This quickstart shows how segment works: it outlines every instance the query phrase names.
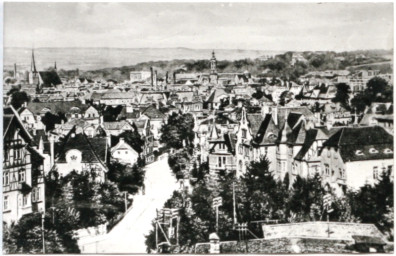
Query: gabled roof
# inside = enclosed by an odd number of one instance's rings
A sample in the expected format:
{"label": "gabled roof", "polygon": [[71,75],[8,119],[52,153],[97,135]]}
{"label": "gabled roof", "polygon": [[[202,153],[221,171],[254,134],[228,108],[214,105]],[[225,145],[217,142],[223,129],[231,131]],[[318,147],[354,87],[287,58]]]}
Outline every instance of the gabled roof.
{"label": "gabled roof", "polygon": [[68,113],[71,109],[76,107],[84,111],[88,108],[89,108],[89,105],[85,104],[78,100],[74,101],[68,101],[48,102],[32,102],[28,103],[27,107],[32,113],[36,115],[40,115],[42,110],[45,108],[50,110],[52,114],[56,114],[59,112],[66,113],[64,114]]}
{"label": "gabled roof", "polygon": [[[344,161],[358,161],[380,159],[389,159],[393,158],[393,136],[387,132],[386,132],[384,128],[377,126],[372,126],[368,127],[345,127],[340,129],[323,144],[323,147],[334,147],[339,150],[341,156]],[[391,153],[385,153],[387,149],[391,150]],[[373,149],[378,153],[372,153]]]}
{"label": "gabled roof", "polygon": [[122,121],[105,122],[103,122],[103,128],[106,130],[121,130],[124,126],[128,126],[132,128],[133,128],[130,123],[124,120],[120,120]]}
{"label": "gabled roof", "polygon": [[145,115],[151,119],[162,119],[166,118],[166,115],[160,111],[155,107],[151,105],[149,106],[143,110],[141,114],[144,115]]}
{"label": "gabled roof", "polygon": [[259,129],[256,134],[253,135],[253,143],[255,144],[262,145],[275,144],[276,141],[278,136],[279,130],[279,129],[275,124],[272,118],[272,114],[266,114],[263,121],[262,121]]}
{"label": "gabled roof", "polygon": [[134,150],[132,146],[129,145],[126,141],[122,139],[118,139],[118,143],[114,146],[111,149],[111,153],[115,152],[117,150],[127,150],[132,151],[136,154],[138,155],[138,153]]}
{"label": "gabled roof", "polygon": [[82,163],[100,163],[104,165],[106,161],[107,149],[107,138],[103,137],[88,138],[84,133],[75,134],[73,128],[65,138],[64,142],[60,145],[58,154],[57,155],[57,162],[63,163],[66,162],[66,153],[70,150],[74,149],[79,150],[82,154]]}
{"label": "gabled roof", "polygon": [[225,91],[224,89],[215,89],[211,94],[208,99],[207,102],[211,103],[215,102],[219,102],[216,100],[221,96],[226,95],[224,96],[228,96],[228,95]]}
{"label": "gabled roof", "polygon": [[8,132],[10,127],[14,125],[21,130],[21,134],[26,141],[28,143],[29,143],[33,142],[33,138],[29,132],[27,131],[20,118],[16,110],[11,106],[3,109],[3,139],[5,138]]}
{"label": "gabled roof", "polygon": [[52,87],[57,85],[62,84],[61,80],[55,70],[50,70],[52,71],[43,71],[39,72],[40,77],[42,81],[42,86],[45,87]]}
{"label": "gabled roof", "polygon": [[262,122],[263,118],[261,114],[247,114],[246,116],[248,123],[249,121],[249,126],[251,130],[252,134],[256,134],[258,131]]}

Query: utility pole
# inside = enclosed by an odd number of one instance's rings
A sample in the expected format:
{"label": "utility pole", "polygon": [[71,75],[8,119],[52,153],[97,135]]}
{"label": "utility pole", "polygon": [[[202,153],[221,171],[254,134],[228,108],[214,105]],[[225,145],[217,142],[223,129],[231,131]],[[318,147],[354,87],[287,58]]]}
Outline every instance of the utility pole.
{"label": "utility pole", "polygon": [[45,242],[44,231],[44,227],[45,213],[43,210],[42,213],[41,220],[42,224],[41,222],[42,226],[42,251],[44,255],[45,253]]}
{"label": "utility pole", "polygon": [[217,197],[213,199],[213,204],[212,204],[216,211],[216,232],[218,235],[218,209],[220,205],[221,207],[222,203],[222,197]]}
{"label": "utility pole", "polygon": [[233,219],[234,227],[237,223],[236,212],[236,207],[235,192],[235,181],[233,181]]}
{"label": "utility pole", "polygon": [[124,194],[124,198],[125,208],[125,214],[127,211],[127,193],[125,190]]}

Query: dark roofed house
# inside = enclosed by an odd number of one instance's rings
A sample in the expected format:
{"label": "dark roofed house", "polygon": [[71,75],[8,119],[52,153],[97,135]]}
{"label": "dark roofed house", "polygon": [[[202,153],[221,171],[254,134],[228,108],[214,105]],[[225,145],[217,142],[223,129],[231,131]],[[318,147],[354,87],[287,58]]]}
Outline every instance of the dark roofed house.
{"label": "dark roofed house", "polygon": [[98,182],[105,182],[107,170],[106,162],[107,164],[108,152],[107,139],[104,137],[89,138],[83,133],[76,134],[72,129],[69,134],[65,138],[63,142],[58,143],[57,152],[55,152],[55,167],[62,176],[67,176],[70,172],[75,171],[78,173],[83,171],[94,172],[96,176],[95,180]]}
{"label": "dark roofed house", "polygon": [[393,174],[393,136],[379,126],[372,126],[368,127],[347,127],[341,128],[335,133],[324,143],[321,152],[321,165],[324,175],[323,180],[328,183],[337,191],[341,192],[348,187],[357,189],[366,184],[374,184],[379,180],[381,173],[386,172]]}
{"label": "dark roofed house", "polygon": [[58,85],[62,84],[61,80],[55,70],[50,70],[52,71],[44,71],[38,72],[39,74],[39,84],[41,88],[46,87],[54,87]]}

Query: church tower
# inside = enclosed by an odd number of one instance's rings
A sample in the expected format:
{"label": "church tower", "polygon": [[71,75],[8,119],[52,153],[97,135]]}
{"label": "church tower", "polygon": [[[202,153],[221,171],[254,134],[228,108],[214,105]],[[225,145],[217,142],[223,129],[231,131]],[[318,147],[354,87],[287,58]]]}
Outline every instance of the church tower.
{"label": "church tower", "polygon": [[210,74],[210,82],[216,84],[217,84],[218,80],[217,67],[216,68],[217,62],[215,55],[215,53],[213,50],[212,54],[212,58],[210,60],[211,69]]}
{"label": "church tower", "polygon": [[34,54],[34,50],[32,50],[32,51],[31,68],[29,74],[29,84],[38,84],[39,80],[38,74],[35,63]]}

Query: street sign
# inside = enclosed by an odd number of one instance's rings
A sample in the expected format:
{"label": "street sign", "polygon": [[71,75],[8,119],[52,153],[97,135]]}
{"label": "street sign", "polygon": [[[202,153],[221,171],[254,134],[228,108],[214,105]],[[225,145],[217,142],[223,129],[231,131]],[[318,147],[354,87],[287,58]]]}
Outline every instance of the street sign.
{"label": "street sign", "polygon": [[218,207],[222,205],[222,197],[217,197],[213,199],[213,204],[212,202],[213,207]]}

